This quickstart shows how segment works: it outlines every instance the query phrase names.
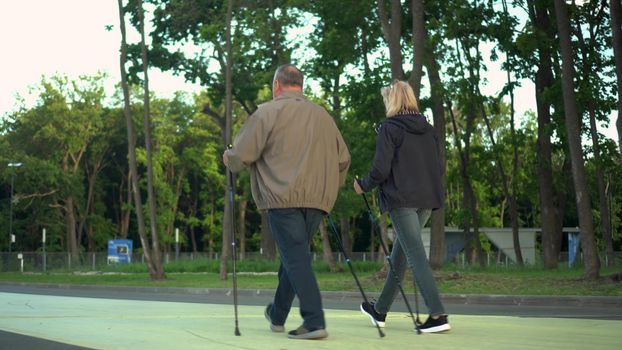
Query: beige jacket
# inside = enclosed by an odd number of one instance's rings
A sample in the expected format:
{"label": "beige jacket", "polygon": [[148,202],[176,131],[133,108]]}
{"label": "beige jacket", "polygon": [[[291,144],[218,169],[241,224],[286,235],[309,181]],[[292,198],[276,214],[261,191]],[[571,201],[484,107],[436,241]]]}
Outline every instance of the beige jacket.
{"label": "beige jacket", "polygon": [[285,208],[299,207],[320,209],[328,213],[333,207],[337,197],[338,187],[344,184],[346,175],[350,164],[350,155],[346,145],[334,121],[324,108],[306,99],[301,93],[285,92],[274,100],[261,105],[251,116],[236,136],[232,148],[228,153],[230,170],[237,173],[246,166],[250,168],[252,193],[258,209]]}

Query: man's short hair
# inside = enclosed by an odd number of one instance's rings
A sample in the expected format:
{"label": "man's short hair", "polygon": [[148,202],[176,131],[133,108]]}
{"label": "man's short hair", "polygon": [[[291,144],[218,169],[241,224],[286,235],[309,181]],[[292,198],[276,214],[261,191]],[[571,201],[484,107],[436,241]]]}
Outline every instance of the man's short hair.
{"label": "man's short hair", "polygon": [[293,64],[285,64],[278,67],[276,71],[274,76],[274,80],[278,80],[282,86],[298,86],[302,88],[304,79],[302,72]]}

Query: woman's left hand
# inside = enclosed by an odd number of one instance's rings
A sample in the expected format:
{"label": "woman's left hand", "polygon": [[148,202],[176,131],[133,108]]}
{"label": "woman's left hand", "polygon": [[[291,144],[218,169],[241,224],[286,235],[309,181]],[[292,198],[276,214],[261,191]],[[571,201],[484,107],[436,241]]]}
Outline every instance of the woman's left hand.
{"label": "woman's left hand", "polygon": [[364,192],[360,186],[357,180],[358,179],[354,179],[353,186],[355,192],[360,195],[361,194]]}

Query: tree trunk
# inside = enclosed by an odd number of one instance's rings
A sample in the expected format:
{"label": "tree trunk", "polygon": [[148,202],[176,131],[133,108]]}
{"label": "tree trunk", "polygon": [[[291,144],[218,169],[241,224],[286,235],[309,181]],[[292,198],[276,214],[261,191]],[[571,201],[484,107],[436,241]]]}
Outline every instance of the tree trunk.
{"label": "tree trunk", "polygon": [[276,259],[276,247],[275,243],[269,224],[266,211],[261,211],[261,249],[262,253],[266,259]]}
{"label": "tree trunk", "polygon": [[190,236],[192,248],[192,252],[197,255],[198,251],[197,243],[196,238],[196,230],[194,226],[191,226],[190,229]]}
{"label": "tree trunk", "polygon": [[[84,211],[83,215],[81,215],[77,230],[78,242],[81,242],[81,238],[86,226],[86,222],[88,218],[92,211],[94,197],[95,185],[97,177],[102,167],[103,157],[99,159],[93,167],[92,171],[90,175],[87,169],[88,182],[88,186],[86,202],[86,207]],[[89,250],[87,251],[92,251],[93,244],[92,240],[93,238],[90,232],[92,230],[88,229],[87,235]]]}
{"label": "tree trunk", "polygon": [[342,67],[338,67],[338,73],[336,73],[334,78],[332,82],[332,111],[333,117],[337,120],[341,119],[341,114],[342,106],[341,108],[340,85],[340,79]]}
{"label": "tree trunk", "polygon": [[[371,261],[375,261],[376,253],[376,249],[375,245],[376,239],[376,230],[374,226],[373,222],[370,221],[370,257]],[[376,199],[375,194],[374,196],[372,191],[372,195],[371,197],[375,208]]]}
{"label": "tree trunk", "polygon": [[155,191],[152,156],[152,146],[150,106],[148,68],[148,58],[145,38],[144,21],[144,13],[142,0],[138,0],[136,5],[139,19],[139,28],[141,40],[141,54],[143,73],[143,88],[144,92],[143,103],[144,110],[143,119],[143,127],[145,135],[147,178],[149,217],[151,236],[152,251],[155,273],[149,277],[154,280],[161,280],[166,278],[162,262],[160,248],[157,224],[157,207]]}
{"label": "tree trunk", "polygon": [[[198,181],[198,177],[195,173],[192,177],[191,194],[189,198],[190,205],[189,206],[189,218],[196,218],[198,210],[198,195],[194,189],[193,191],[192,186],[196,189],[199,188]],[[192,252],[197,255],[198,252],[198,248],[196,236],[196,227],[193,223],[190,227],[190,237],[192,248]]]}
{"label": "tree trunk", "polygon": [[337,264],[331,248],[328,232],[326,228],[326,224],[325,219],[322,219],[319,226],[322,244],[323,257],[329,266],[330,272],[342,272],[341,268]]}
{"label": "tree trunk", "polygon": [[73,261],[79,261],[79,242],[77,241],[76,226],[75,210],[74,205],[74,200],[72,196],[68,196],[64,201],[65,216],[66,228],[66,232],[68,248],[70,254]]}
{"label": "tree trunk", "polygon": [[571,159],[572,171],[578,214],[584,264],[584,275],[586,279],[594,280],[599,277],[600,264],[596,247],[590,199],[590,195],[587,186],[586,173],[583,158],[580,129],[575,97],[574,82],[574,75],[573,54],[570,29],[570,23],[566,5],[563,0],[554,0],[555,11],[559,33],[562,64],[562,88],[564,104],[564,111]]}
{"label": "tree trunk", "polygon": [[[439,156],[443,169],[442,189],[444,194],[445,188],[445,173],[446,153],[444,148],[446,137],[445,131],[444,108],[442,102],[442,87],[440,77],[438,71],[438,65],[435,59],[433,50],[427,43],[427,33],[425,25],[424,12],[424,4],[423,0],[412,0],[411,4],[412,16],[413,51],[413,70],[410,79],[410,83],[417,98],[420,99],[421,81],[423,70],[424,61],[428,72],[429,81],[431,88],[432,111],[433,115],[435,129],[438,141]],[[445,237],[445,217],[444,209],[440,208],[432,213],[431,222],[429,259],[432,269],[440,269],[443,264],[445,256],[445,249],[444,245]]]}
{"label": "tree trunk", "polygon": [[411,0],[412,24],[413,48],[413,70],[410,79],[410,83],[418,100],[420,96],[421,82],[423,70],[424,58],[427,54],[426,39],[426,33],[424,15],[424,5],[423,0]]}
{"label": "tree trunk", "polygon": [[122,0],[118,0],[119,13],[120,17],[120,28],[122,37],[120,61],[121,81],[124,99],[124,112],[126,123],[128,138],[128,150],[131,184],[131,191],[133,194],[135,205],[135,211],[137,219],[138,231],[150,276],[154,277],[158,275],[158,269],[155,267],[148,238],[146,234],[144,220],[142,202],[139,186],[136,153],[136,139],[133,122],[131,114],[129,90],[126,70],[125,66],[127,59],[127,48],[125,24],[125,14]]}
{"label": "tree trunk", "polygon": [[621,160],[622,162],[622,5],[620,0],[610,0],[610,12],[612,31],[612,44],[616,69],[618,98],[617,109],[618,115],[616,124],[618,136],[618,143]]}
{"label": "tree trunk", "polygon": [[239,230],[238,230],[240,245],[239,254],[240,260],[245,260],[246,242],[245,238],[246,232],[245,227],[246,210],[248,202],[247,200],[241,200],[239,204]]}
{"label": "tree trunk", "polygon": [[390,0],[391,10],[391,16],[388,15],[385,0],[378,0],[378,13],[384,38],[389,49],[391,72],[391,79],[403,80],[405,75],[402,64],[403,64],[403,60],[401,50],[401,19],[402,15],[401,0]]}
{"label": "tree trunk", "polygon": [[469,211],[472,228],[468,225],[465,229],[466,238],[466,250],[469,264],[479,263],[480,267],[485,267],[485,261],[483,256],[483,252],[479,236],[479,219],[477,209],[477,200],[471,184],[470,176],[463,177],[464,191],[464,200],[463,204]]}
{"label": "tree trunk", "polygon": [[[613,238],[611,234],[604,237],[605,244],[605,248],[607,260],[607,266],[610,267],[616,266],[615,251],[614,253]],[[609,205],[610,206],[612,201],[611,194],[611,190],[610,186],[612,186],[611,179],[611,175],[609,175],[606,186],[605,195],[607,196]],[[611,223],[611,207],[608,206],[609,220],[608,226],[610,234],[612,232]]]}
{"label": "tree trunk", "polygon": [[[443,170],[442,185],[443,194],[445,194],[446,182],[446,128],[445,115],[443,103],[443,88],[439,73],[439,67],[432,49],[427,49],[425,57],[426,67],[431,88],[431,97],[434,126],[438,140],[438,144],[439,156]],[[439,269],[443,266],[446,254],[445,250],[445,208],[440,208],[432,213],[430,235],[430,249],[429,258],[430,264],[433,269]]]}
{"label": "tree trunk", "polygon": [[[554,197],[555,189],[553,180],[551,135],[553,130],[551,122],[551,103],[546,96],[546,91],[552,87],[554,82],[551,64],[551,49],[548,43],[538,40],[538,67],[535,78],[537,118],[538,126],[537,151],[537,160],[539,195],[541,212],[543,263],[545,269],[554,269],[558,267],[558,261],[561,248],[562,235],[558,209],[555,204]],[[541,33],[550,39],[550,31],[551,25],[547,8],[539,1],[529,0],[529,9],[530,18],[535,28]]]}
{"label": "tree trunk", "polygon": [[369,51],[368,46],[368,41],[367,37],[368,35],[367,28],[364,24],[361,28],[361,49],[363,58],[362,58],[364,69],[364,74],[365,76],[369,76],[371,72],[368,56]]}
{"label": "tree trunk", "polygon": [[341,235],[341,239],[346,253],[349,257],[352,253],[352,246],[350,236],[350,227],[349,218],[342,218],[340,221]]}
{"label": "tree trunk", "polygon": [[[379,226],[380,235],[379,239],[384,243],[384,245],[387,249],[390,255],[391,245],[389,244],[388,231],[388,215],[386,212],[380,215],[380,219],[378,224]],[[381,245],[379,245],[379,249],[378,260],[381,261],[385,260],[386,255]]]}
{"label": "tree trunk", "polygon": [[[119,230],[121,238],[125,239],[128,235],[131,216],[132,199],[131,180],[131,172],[128,171],[127,179],[127,183],[124,181],[120,184],[119,189],[119,211],[120,217]],[[126,192],[123,191],[124,187],[126,187]],[[127,195],[127,199],[124,198],[124,195]]]}

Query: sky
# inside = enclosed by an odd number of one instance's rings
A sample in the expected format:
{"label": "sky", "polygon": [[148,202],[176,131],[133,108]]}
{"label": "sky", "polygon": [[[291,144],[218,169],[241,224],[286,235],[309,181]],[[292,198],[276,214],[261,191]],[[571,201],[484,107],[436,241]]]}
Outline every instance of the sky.
{"label": "sky", "polygon": [[[111,0],[1,0],[0,8],[0,45],[3,49],[0,58],[0,115],[13,110],[16,102],[15,92],[26,98],[27,105],[34,103],[37,95],[29,96],[29,86],[37,85],[43,76],[51,76],[55,74],[63,74],[75,79],[82,75],[93,75],[100,71],[109,75],[107,90],[113,88],[115,83],[120,81],[119,52],[121,38],[118,24],[119,20],[117,1]],[[185,83],[183,78],[163,73],[155,69],[149,71],[150,87],[160,96],[169,96],[179,90],[198,92],[199,86]],[[128,28],[128,40],[133,42],[139,38],[135,33],[130,33]],[[113,25],[113,31],[106,31],[106,25]]]}
{"label": "sky", "polygon": [[[75,79],[82,75],[93,75],[99,72],[106,72],[109,77],[106,88],[112,94],[114,84],[120,80],[119,56],[120,38],[117,1],[111,0],[1,0],[0,8],[0,45],[3,49],[0,58],[0,117],[16,108],[16,93],[24,98],[27,108],[35,103],[37,96],[29,91],[29,87],[38,85],[42,77],[57,74],[67,75],[71,79]],[[159,97],[171,97],[175,91],[198,92],[200,88],[197,84],[186,83],[182,77],[178,77],[153,69],[149,71],[150,87]],[[523,87],[516,91],[516,108],[519,115],[528,110],[535,110],[534,84],[529,81],[522,81]],[[494,73],[494,64],[491,64],[492,74],[488,74],[489,84],[481,88],[484,94],[496,94],[506,80],[504,72]],[[613,114],[609,128],[599,128],[608,138],[617,139]],[[128,29],[128,40],[133,43],[138,39],[138,35]],[[106,32],[106,25],[113,25],[113,30]]]}

